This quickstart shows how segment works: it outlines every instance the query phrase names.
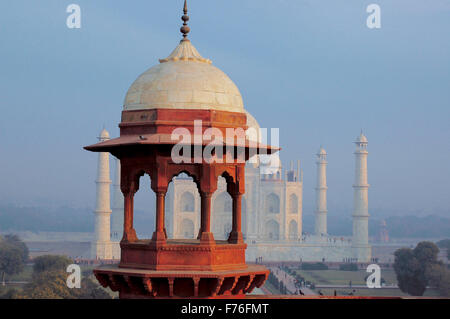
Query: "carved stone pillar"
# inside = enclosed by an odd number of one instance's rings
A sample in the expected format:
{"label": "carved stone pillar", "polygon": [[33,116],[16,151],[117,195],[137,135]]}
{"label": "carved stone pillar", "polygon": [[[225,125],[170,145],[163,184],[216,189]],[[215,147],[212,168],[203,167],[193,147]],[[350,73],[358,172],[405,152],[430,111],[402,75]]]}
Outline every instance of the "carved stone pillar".
{"label": "carved stone pillar", "polygon": [[134,199],[135,191],[130,189],[123,192],[124,196],[124,228],[122,242],[134,242],[138,240],[135,229],[133,224],[134,206]]}
{"label": "carved stone pillar", "polygon": [[165,199],[166,191],[157,190],[156,195],[156,223],[155,231],[153,234],[152,241],[158,243],[165,243],[167,238],[165,230]]}
{"label": "carved stone pillar", "polygon": [[203,243],[213,244],[215,242],[213,234],[211,231],[211,202],[212,192],[200,192],[201,200],[201,223],[200,230],[201,228],[200,241]]}
{"label": "carved stone pillar", "polygon": [[244,241],[241,227],[242,223],[241,221],[242,219],[241,213],[242,205],[242,194],[240,193],[234,193],[232,194],[233,206],[232,227],[232,231],[230,233],[228,240],[228,242],[233,243],[243,243]]}

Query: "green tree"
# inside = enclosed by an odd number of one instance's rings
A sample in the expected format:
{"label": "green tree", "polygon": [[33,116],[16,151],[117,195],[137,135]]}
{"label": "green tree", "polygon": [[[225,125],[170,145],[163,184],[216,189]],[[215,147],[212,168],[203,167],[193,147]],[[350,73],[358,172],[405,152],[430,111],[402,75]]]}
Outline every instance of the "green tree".
{"label": "green tree", "polygon": [[34,259],[33,271],[33,275],[36,275],[42,272],[51,271],[61,271],[66,272],[67,266],[73,263],[73,261],[65,256],[53,255],[44,255],[38,257]]}
{"label": "green tree", "polygon": [[431,286],[436,287],[439,292],[441,296],[450,297],[450,271],[445,265],[441,264],[436,264],[431,266],[427,270],[427,277],[429,278],[429,282]]}
{"label": "green tree", "polygon": [[12,298],[27,299],[112,299],[108,293],[89,277],[85,276],[82,277],[81,288],[68,288],[66,283],[68,275],[66,271],[68,265],[74,263],[69,258],[62,256],[45,255],[35,259],[33,270],[32,281],[24,287],[23,291],[14,295]]}
{"label": "green tree", "polygon": [[435,244],[431,242],[420,242],[414,249],[404,248],[399,249],[393,254],[395,255],[394,268],[396,274],[399,287],[402,291],[415,296],[421,296],[425,293],[426,288],[430,281],[430,269],[439,263],[437,257],[439,250]]}
{"label": "green tree", "polygon": [[5,280],[6,274],[10,276],[22,272],[24,265],[23,257],[23,253],[20,249],[9,243],[4,240],[0,241],[0,266],[1,280],[3,287],[5,284]]}
{"label": "green tree", "polygon": [[67,275],[65,272],[58,270],[52,270],[50,271],[44,271],[37,273],[33,273],[33,279],[31,283],[25,286],[24,290],[20,293],[15,296],[15,298],[22,299],[73,299],[71,289],[67,288],[66,281]]}
{"label": "green tree", "polygon": [[89,278],[83,278],[81,284],[81,289],[76,289],[74,294],[77,299],[111,299],[111,297],[98,283],[93,281],[92,279],[88,277]]}
{"label": "green tree", "polygon": [[9,234],[5,236],[4,235],[3,241],[19,249],[21,252],[23,262],[25,263],[28,261],[29,255],[29,250],[25,243],[19,238],[19,236],[13,234]]}

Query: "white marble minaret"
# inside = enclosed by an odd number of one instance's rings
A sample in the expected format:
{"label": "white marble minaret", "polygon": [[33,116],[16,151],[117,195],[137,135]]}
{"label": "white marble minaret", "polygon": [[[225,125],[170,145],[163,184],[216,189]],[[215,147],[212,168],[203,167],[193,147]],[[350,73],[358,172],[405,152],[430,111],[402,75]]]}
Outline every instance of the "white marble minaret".
{"label": "white marble minaret", "polygon": [[[91,246],[91,257],[94,259],[99,259],[103,260],[112,259],[112,253],[110,237],[110,217],[111,213],[110,204],[110,186],[111,182],[110,177],[109,153],[101,152],[103,153],[99,153],[98,162],[98,168],[96,184],[96,208],[94,212],[95,216],[95,227],[94,240]],[[99,141],[105,141],[110,139],[109,133],[104,128],[100,134]]]}
{"label": "white marble minaret", "polygon": [[354,253],[354,257],[360,262],[366,262],[370,261],[371,255],[371,248],[368,242],[368,221],[369,217],[368,206],[368,189],[369,187],[367,175],[367,161],[368,153],[367,149],[368,141],[362,132],[355,142],[356,146],[355,155],[355,182],[353,186],[354,190],[354,208],[352,216],[353,220],[353,236],[352,245]]}
{"label": "white marble minaret", "polygon": [[317,176],[316,197],[315,225],[315,234],[319,236],[327,234],[327,183],[326,174],[327,158],[327,154],[325,150],[321,146],[317,156]]}
{"label": "white marble minaret", "polygon": [[120,161],[117,159],[115,159],[115,175],[113,185],[112,213],[111,239],[112,243],[112,249],[113,259],[120,259],[120,242],[123,234],[124,210],[124,200],[123,195],[120,188],[120,173],[121,175]]}

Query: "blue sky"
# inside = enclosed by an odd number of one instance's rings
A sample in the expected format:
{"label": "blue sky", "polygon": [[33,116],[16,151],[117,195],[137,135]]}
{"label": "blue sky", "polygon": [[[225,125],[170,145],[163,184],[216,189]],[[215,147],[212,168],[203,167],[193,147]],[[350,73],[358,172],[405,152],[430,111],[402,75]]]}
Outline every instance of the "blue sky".
{"label": "blue sky", "polygon": [[[304,174],[304,214],[310,213],[314,203],[315,170],[314,155],[321,144],[328,150],[329,211],[351,211],[354,164],[352,143],[362,128],[369,139],[369,156],[370,210],[378,212],[419,213],[450,212],[450,18],[450,0],[421,1],[409,0],[384,1],[328,0],[239,0],[217,1],[189,0],[191,38],[199,52],[229,75],[241,90],[246,108],[256,117],[262,127],[280,127],[281,156],[286,168],[290,160],[302,159]],[[75,206],[94,206],[96,155],[82,150],[83,145],[92,144],[104,125],[116,137],[122,104],[127,90],[136,77],[171,52],[180,39],[182,1],[163,1],[49,0],[37,1],[12,0],[0,2],[0,111],[0,201],[22,204],[65,204]],[[66,7],[72,3],[80,4],[82,12],[82,28],[77,30],[66,28]],[[381,29],[371,30],[366,27],[366,6],[375,2],[381,6]]]}

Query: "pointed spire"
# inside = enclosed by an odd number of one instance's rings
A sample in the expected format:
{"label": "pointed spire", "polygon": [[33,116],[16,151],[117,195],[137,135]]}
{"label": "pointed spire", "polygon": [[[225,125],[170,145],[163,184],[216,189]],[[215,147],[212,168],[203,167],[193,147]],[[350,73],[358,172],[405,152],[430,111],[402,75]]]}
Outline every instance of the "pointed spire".
{"label": "pointed spire", "polygon": [[183,8],[184,14],[181,19],[184,21],[183,25],[180,29],[181,33],[183,34],[183,38],[177,46],[167,58],[161,59],[158,62],[163,63],[173,61],[189,61],[200,62],[210,64],[213,62],[208,59],[203,58],[200,54],[192,44],[188,38],[187,40],[187,35],[190,31],[190,29],[187,25],[187,21],[189,21],[189,17],[187,14],[187,1],[185,0],[184,9]]}
{"label": "pointed spire", "polygon": [[182,41],[189,41],[189,39],[187,39],[187,36],[190,31],[190,29],[187,23],[189,20],[189,16],[187,15],[188,11],[187,6],[187,0],[185,0],[184,4],[184,8],[183,10],[184,14],[182,17],[183,25],[180,29],[181,33],[183,34],[183,38]]}

